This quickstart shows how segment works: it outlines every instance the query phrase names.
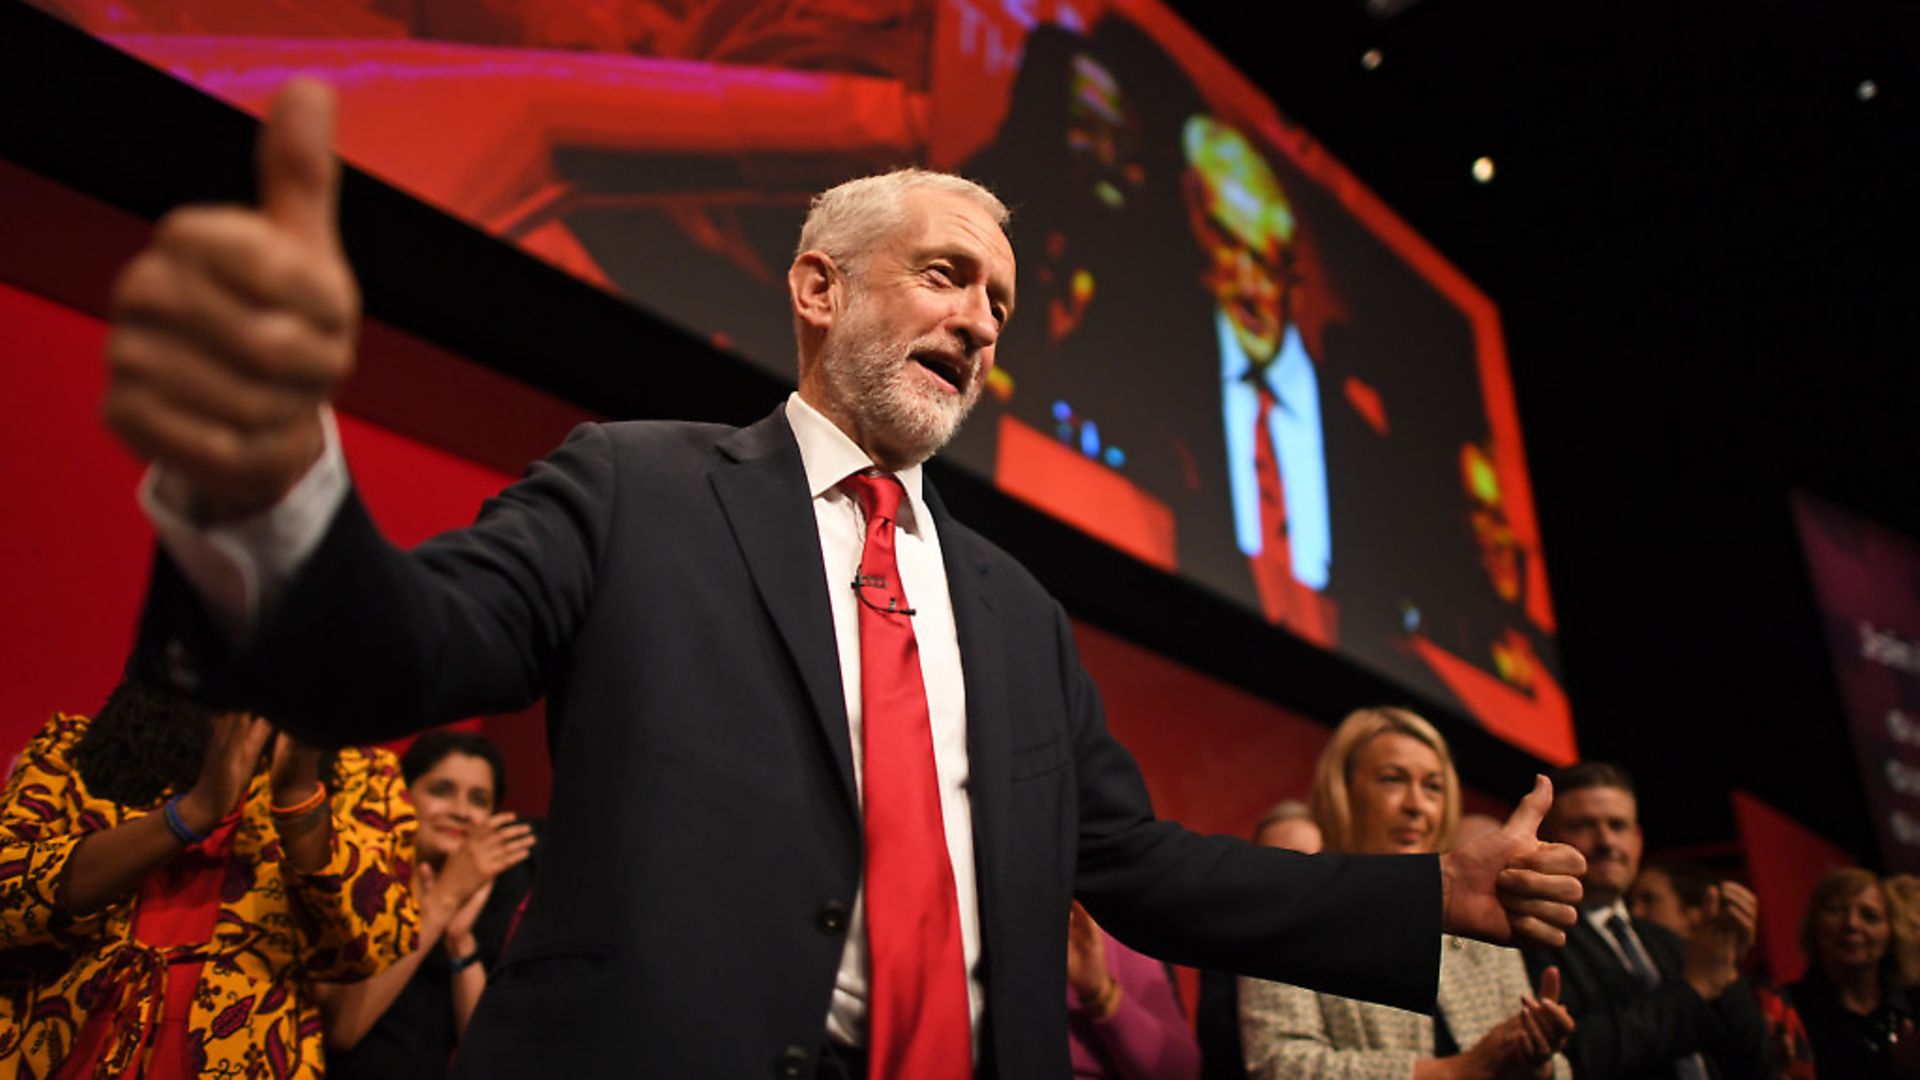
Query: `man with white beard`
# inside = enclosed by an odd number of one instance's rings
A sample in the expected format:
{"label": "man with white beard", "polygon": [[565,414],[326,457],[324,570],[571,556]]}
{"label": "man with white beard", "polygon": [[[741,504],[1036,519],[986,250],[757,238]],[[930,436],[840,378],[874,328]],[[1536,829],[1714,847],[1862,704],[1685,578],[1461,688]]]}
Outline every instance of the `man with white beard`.
{"label": "man with white beard", "polygon": [[282,93],[262,140],[260,208],[193,208],[172,213],[117,285],[106,419],[155,468],[145,491],[163,543],[140,635],[139,666],[219,702],[245,702],[306,739],[376,741],[464,715],[510,711],[547,695],[556,784],[533,902],[462,1043],[460,1075],[1043,1077],[1066,1072],[1065,955],[1070,902],[1077,896],[1116,936],[1155,956],[1431,1010],[1441,929],[1499,941],[1557,943],[1574,916],[1578,855],[1533,837],[1551,796],[1543,780],[1500,833],[1437,858],[1301,857],[1156,821],[1134,762],[1110,736],[1061,609],[1016,562],[947,514],[921,472],[976,400],[1014,302],[1015,265],[999,200],[961,178],[912,169],[846,182],[815,199],[788,277],[800,390],[752,427],[660,422],[585,425],[464,528],[404,553],[382,539],[353,491],[325,404],[351,364],[358,299],[336,235],[329,94],[299,81]]}

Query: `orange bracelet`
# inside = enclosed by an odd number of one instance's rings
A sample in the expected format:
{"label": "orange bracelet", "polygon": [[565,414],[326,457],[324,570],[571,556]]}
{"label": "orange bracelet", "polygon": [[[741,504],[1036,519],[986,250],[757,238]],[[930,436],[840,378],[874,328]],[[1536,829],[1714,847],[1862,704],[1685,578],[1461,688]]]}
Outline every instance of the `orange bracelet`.
{"label": "orange bracelet", "polygon": [[301,816],[316,809],[326,802],[327,794],[324,784],[316,783],[316,788],[309,796],[290,806],[270,805],[270,814],[277,818],[292,818]]}

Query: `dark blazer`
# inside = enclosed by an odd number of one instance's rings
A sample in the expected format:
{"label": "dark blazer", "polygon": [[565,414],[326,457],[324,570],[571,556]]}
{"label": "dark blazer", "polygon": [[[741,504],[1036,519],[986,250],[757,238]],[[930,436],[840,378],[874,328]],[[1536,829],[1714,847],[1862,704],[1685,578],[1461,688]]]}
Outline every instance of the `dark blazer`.
{"label": "dark blazer", "polygon": [[1660,986],[1649,991],[1623,966],[1599,931],[1582,918],[1568,934],[1567,944],[1560,950],[1529,950],[1526,961],[1535,982],[1544,966],[1559,965],[1562,978],[1562,1000],[1578,1025],[1565,1052],[1576,1078],[1597,1080],[1677,1077],[1674,1060],[1695,1052],[1703,1053],[1714,1076],[1726,1080],[1776,1077],[1777,1071],[1770,1052],[1765,1022],[1746,980],[1738,981],[1712,1002],[1705,1002],[1683,979],[1684,940],[1663,927],[1634,918],[1632,925],[1663,978]]}
{"label": "dark blazer", "polygon": [[[556,783],[530,907],[460,1050],[462,1075],[810,1076],[861,868],[861,829],[826,580],[800,455],[782,410],[750,428],[658,422],[588,425],[483,509],[477,523],[405,553],[387,544],[352,497],[243,656],[229,656],[195,597],[163,555],[142,622],[141,662],[220,703],[246,703],[310,740],[370,742],[463,716],[516,709],[545,694]],[[981,1072],[1006,1078],[1064,1076],[1068,1067],[1064,976],[1069,899],[1077,895],[1108,930],[1140,950],[1177,963],[1235,970],[1430,1011],[1437,978],[1440,888],[1434,859],[1303,857],[1156,822],[1134,761],[1107,733],[1097,690],[1078,662],[1064,612],[1015,561],[953,518],[928,494],[942,544],[964,669],[986,1004]]]}

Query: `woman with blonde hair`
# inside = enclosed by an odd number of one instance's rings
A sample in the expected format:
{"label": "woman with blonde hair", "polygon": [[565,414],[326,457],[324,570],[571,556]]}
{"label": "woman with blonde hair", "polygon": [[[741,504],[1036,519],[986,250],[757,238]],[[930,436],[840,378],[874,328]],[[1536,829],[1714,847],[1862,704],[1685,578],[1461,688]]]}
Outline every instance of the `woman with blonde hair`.
{"label": "woman with blonde hair", "polygon": [[[1243,978],[1240,988],[1242,1032],[1249,1077],[1414,1077],[1420,1080],[1569,1076],[1568,1065],[1558,1052],[1572,1031],[1572,1019],[1557,1002],[1557,973],[1550,970],[1536,999],[1518,951],[1446,935],[1443,939],[1436,1013],[1434,1018],[1278,983]],[[1384,707],[1358,710],[1342,721],[1315,767],[1310,804],[1328,851],[1368,854],[1429,854],[1450,848],[1460,817],[1460,787],[1447,744],[1430,723],[1406,709]]]}
{"label": "woman with blonde hair", "polygon": [[1850,867],[1831,870],[1816,886],[1800,928],[1800,943],[1810,963],[1805,977],[1787,989],[1808,1030],[1819,1076],[1857,1078],[1920,1077],[1920,1043],[1915,1026],[1920,1009],[1911,973],[1902,961],[1914,955],[1910,920],[1898,893],[1869,870]]}

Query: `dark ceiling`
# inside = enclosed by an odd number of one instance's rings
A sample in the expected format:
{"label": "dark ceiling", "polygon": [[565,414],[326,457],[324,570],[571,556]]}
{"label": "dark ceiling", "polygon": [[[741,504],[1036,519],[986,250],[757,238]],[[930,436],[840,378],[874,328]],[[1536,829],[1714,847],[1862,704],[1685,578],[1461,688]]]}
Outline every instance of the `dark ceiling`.
{"label": "dark ceiling", "polygon": [[[1639,774],[1652,845],[1709,845],[1733,835],[1724,790],[1744,786],[1866,856],[1871,848],[1865,804],[1788,509],[1789,491],[1802,488],[1920,537],[1920,443],[1912,417],[1920,396],[1912,362],[1920,332],[1916,165],[1920,163],[1920,6],[1910,2],[1621,2],[1587,5],[1428,0],[1389,20],[1371,18],[1355,0],[1290,0],[1272,29],[1248,33],[1246,6],[1180,2],[1183,15],[1501,304],[1561,624],[1568,684],[1585,753],[1624,761]],[[1484,154],[1497,166],[1492,183],[1475,182],[1469,164]]]}

